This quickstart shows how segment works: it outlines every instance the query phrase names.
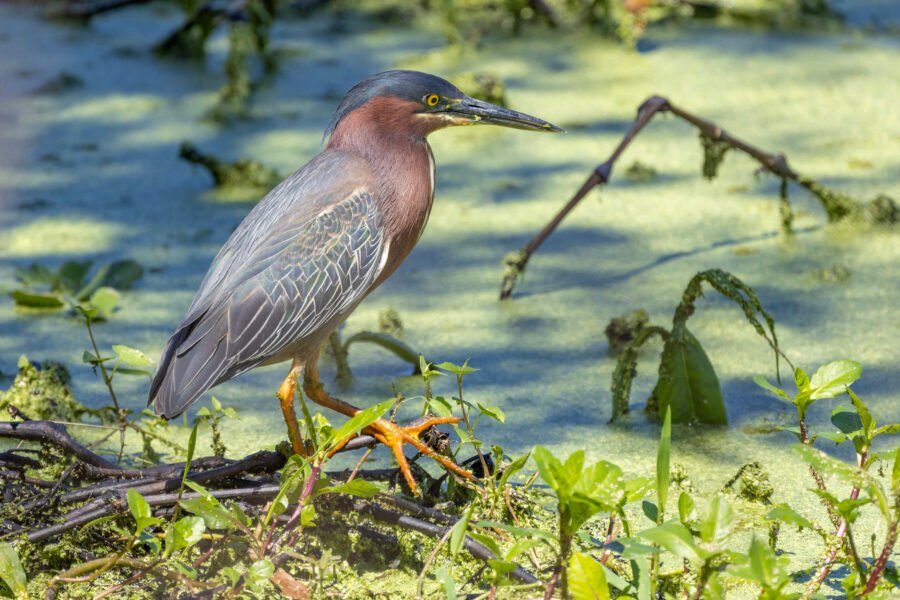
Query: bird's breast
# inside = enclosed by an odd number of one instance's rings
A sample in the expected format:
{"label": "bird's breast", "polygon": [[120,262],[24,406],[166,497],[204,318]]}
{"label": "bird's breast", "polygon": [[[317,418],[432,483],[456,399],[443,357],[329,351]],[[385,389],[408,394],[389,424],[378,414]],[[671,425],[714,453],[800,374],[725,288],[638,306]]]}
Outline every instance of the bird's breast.
{"label": "bird's breast", "polygon": [[388,186],[382,187],[380,203],[384,222],[387,243],[385,265],[379,277],[379,283],[392,274],[409,254],[422,235],[430,214],[434,195],[435,165],[431,150],[426,142],[412,144],[405,152],[397,153],[397,159],[379,169],[383,175],[383,181],[389,182]]}

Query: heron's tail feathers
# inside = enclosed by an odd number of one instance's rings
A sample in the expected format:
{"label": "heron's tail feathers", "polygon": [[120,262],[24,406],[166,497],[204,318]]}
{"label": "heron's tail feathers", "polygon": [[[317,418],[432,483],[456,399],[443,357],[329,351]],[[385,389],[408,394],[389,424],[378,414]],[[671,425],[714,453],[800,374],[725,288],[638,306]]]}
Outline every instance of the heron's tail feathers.
{"label": "heron's tail feathers", "polygon": [[224,380],[223,374],[227,370],[226,349],[226,325],[221,318],[206,320],[201,316],[182,325],[170,339],[162,354],[157,371],[152,380],[147,405],[152,405],[155,412],[170,420],[183,412],[207,390]]}

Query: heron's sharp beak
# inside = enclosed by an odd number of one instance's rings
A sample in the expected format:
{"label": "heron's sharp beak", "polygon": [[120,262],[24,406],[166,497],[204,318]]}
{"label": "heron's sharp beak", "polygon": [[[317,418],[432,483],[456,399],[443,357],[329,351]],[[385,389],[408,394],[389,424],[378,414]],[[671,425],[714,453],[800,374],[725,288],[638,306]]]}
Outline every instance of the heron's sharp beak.
{"label": "heron's sharp beak", "polygon": [[464,97],[457,103],[447,109],[446,113],[457,119],[474,124],[480,123],[497,125],[524,130],[550,132],[562,132],[562,129],[548,122],[526,114],[511,110],[486,102],[469,97]]}

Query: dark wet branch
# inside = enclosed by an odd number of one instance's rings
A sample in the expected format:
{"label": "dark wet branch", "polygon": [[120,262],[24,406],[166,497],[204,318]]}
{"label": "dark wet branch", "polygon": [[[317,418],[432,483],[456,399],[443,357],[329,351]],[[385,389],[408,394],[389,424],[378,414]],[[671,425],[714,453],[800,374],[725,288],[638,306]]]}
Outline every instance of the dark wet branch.
{"label": "dark wet branch", "polygon": [[[713,177],[727,150],[737,150],[757,161],[762,169],[785,181],[793,181],[810,191],[822,204],[826,211],[829,221],[834,222],[851,215],[863,212],[864,205],[851,197],[830,189],[818,182],[795,171],[789,164],[785,155],[766,152],[741,139],[734,136],[716,124],[678,107],[665,98],[653,95],[639,107],[636,120],[607,160],[594,169],[580,188],[546,226],[521,249],[510,253],[503,259],[506,266],[501,286],[500,299],[508,299],[531,257],[562,221],[593,188],[609,183],[615,163],[627,147],[656,114],[669,113],[692,125],[699,131],[705,154],[704,174],[708,179]],[[897,209],[896,203],[888,197],[880,196],[868,208],[875,221],[896,222]],[[786,187],[782,185],[782,203],[787,202]],[[881,217],[881,213],[894,216]]]}

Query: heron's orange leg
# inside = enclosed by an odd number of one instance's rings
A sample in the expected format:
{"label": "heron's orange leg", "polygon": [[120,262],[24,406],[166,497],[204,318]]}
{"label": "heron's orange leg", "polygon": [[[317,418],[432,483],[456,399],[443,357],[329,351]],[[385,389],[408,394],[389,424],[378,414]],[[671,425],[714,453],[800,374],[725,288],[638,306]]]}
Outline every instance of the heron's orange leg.
{"label": "heron's orange leg", "polygon": [[298,421],[294,407],[297,372],[293,367],[288,376],[283,382],[279,389],[277,396],[279,400],[285,421],[287,425],[289,439],[294,453],[303,456],[307,456],[306,448],[298,425]]}
{"label": "heron's orange leg", "polygon": [[[414,495],[418,495],[418,488],[403,450],[403,445],[408,443],[413,446],[421,453],[432,458],[448,469],[466,478],[472,478],[472,473],[455,464],[452,460],[436,452],[419,440],[419,435],[433,425],[458,422],[462,419],[455,417],[432,417],[419,420],[407,426],[402,426],[381,418],[365,429],[364,433],[369,434],[392,450],[409,487]],[[361,411],[352,405],[329,395],[324,389],[319,381],[317,367],[314,361],[309,361],[304,370],[304,391],[308,397],[316,403],[350,417]]]}

